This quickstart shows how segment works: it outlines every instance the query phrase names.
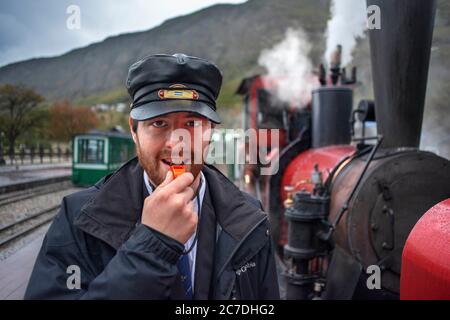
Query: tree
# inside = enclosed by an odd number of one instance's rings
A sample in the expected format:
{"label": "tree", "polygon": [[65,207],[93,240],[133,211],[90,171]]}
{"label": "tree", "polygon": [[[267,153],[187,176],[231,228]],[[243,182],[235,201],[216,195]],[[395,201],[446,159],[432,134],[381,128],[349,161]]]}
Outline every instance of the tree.
{"label": "tree", "polygon": [[49,133],[51,138],[59,142],[70,141],[74,134],[84,133],[98,125],[98,120],[95,113],[85,107],[79,107],[71,106],[67,100],[56,102],[49,111],[50,122]]}
{"label": "tree", "polygon": [[14,153],[14,149],[17,138],[24,134],[28,130],[39,125],[41,117],[37,115],[36,110],[40,103],[44,101],[43,97],[34,91],[21,85],[16,86],[14,85],[7,84],[0,86],[0,127],[3,133],[5,131],[9,144],[9,152],[12,156]]}

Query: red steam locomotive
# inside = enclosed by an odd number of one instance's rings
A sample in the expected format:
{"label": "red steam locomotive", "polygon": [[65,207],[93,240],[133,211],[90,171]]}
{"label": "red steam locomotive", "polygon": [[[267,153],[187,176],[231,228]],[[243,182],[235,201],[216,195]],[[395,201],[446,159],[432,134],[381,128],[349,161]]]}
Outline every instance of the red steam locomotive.
{"label": "red steam locomotive", "polygon": [[[297,108],[277,102],[271,93],[276,81],[266,81],[260,76],[245,79],[237,91],[244,97],[245,129],[280,129],[278,172],[268,176],[259,175],[261,165],[246,165],[244,169],[244,188],[259,197],[268,213],[280,263],[280,276],[286,299],[390,299],[403,298],[450,297],[450,255],[443,252],[449,243],[450,229],[442,227],[450,224],[450,188],[450,162],[433,153],[419,150],[436,1],[408,0],[389,1],[368,0],[368,5],[378,5],[383,15],[382,29],[369,31],[375,102],[364,100],[354,110],[352,84],[356,79],[355,71],[350,82],[338,66],[332,67],[330,79],[326,79],[323,67],[318,77],[321,86],[313,91],[311,103]],[[357,138],[353,129],[356,121],[360,121],[363,129],[368,121],[376,121],[378,135],[365,137],[365,129]]]}

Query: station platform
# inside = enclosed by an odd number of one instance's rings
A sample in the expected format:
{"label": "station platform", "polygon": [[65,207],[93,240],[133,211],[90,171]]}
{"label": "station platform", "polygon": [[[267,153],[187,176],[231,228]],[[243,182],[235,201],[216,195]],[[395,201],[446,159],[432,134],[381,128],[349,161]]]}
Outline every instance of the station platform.
{"label": "station platform", "polygon": [[8,166],[0,167],[0,194],[32,187],[42,181],[47,181],[52,179],[56,182],[69,178],[71,174],[71,163],[59,163],[57,164],[34,165],[14,166]]}
{"label": "station platform", "polygon": [[42,234],[20,250],[6,259],[7,260],[0,261],[0,300],[22,300],[37,256],[45,234]]}
{"label": "station platform", "polygon": [[70,161],[68,162],[48,163],[42,164],[38,164],[10,165],[8,164],[0,166],[0,175],[4,173],[14,172],[21,171],[28,171],[46,169],[67,168],[71,167],[72,163]]}

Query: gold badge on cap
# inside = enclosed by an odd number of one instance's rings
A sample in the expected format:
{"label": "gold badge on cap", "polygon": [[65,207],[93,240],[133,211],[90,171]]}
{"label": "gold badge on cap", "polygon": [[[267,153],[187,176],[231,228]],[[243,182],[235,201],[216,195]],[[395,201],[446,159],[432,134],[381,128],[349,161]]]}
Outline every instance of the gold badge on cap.
{"label": "gold badge on cap", "polygon": [[158,95],[160,99],[184,99],[197,100],[199,97],[197,91],[189,89],[183,89],[187,87],[186,86],[181,84],[174,84],[169,87],[174,89],[162,89],[158,91]]}

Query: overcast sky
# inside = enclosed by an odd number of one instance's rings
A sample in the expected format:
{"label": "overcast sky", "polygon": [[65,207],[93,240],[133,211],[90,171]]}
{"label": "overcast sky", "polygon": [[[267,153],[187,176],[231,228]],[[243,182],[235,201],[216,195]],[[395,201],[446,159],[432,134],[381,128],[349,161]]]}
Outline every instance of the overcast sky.
{"label": "overcast sky", "polygon": [[[62,54],[74,48],[85,46],[91,43],[100,41],[109,36],[136,31],[146,30],[156,26],[168,19],[178,16],[187,14],[218,3],[242,3],[246,0],[124,0],[15,0],[0,0],[0,66],[18,61],[36,57],[51,56]],[[79,7],[80,19],[77,19],[76,11]],[[77,21],[81,23],[77,29]],[[77,6],[74,10],[71,5]]]}

